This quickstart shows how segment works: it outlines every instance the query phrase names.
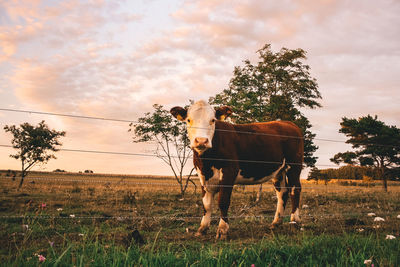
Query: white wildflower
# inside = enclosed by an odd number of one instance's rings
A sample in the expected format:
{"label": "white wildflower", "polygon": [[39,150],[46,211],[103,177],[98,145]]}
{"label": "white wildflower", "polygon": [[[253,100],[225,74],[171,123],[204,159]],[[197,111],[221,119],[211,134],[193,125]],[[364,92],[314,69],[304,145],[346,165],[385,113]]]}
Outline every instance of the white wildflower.
{"label": "white wildflower", "polygon": [[361,233],[362,232],[364,232],[364,229],[362,228],[358,228],[357,231]]}
{"label": "white wildflower", "polygon": [[310,207],[308,205],[304,204],[302,207],[302,209],[308,209]]}
{"label": "white wildflower", "polygon": [[76,215],[72,214],[71,213],[70,218],[75,218],[75,216]]}
{"label": "white wildflower", "polygon": [[372,260],[368,259],[369,260],[364,260],[364,264],[369,265],[372,263]]}
{"label": "white wildflower", "polygon": [[57,208],[57,211],[63,211],[63,209],[61,208]]}
{"label": "white wildflower", "polygon": [[294,221],[290,221],[289,224],[296,224],[298,222]]}
{"label": "white wildflower", "polygon": [[396,237],[392,235],[388,235],[387,234],[386,239],[391,239],[389,240],[396,239]]}
{"label": "white wildflower", "polygon": [[381,217],[375,217],[374,220],[374,222],[381,222],[385,221],[385,219]]}
{"label": "white wildflower", "polygon": [[400,213],[398,216],[397,214],[397,219],[400,219]]}
{"label": "white wildflower", "polygon": [[373,228],[376,229],[380,228],[380,225],[374,225]]}
{"label": "white wildflower", "polygon": [[83,237],[85,235],[82,233],[80,233],[77,235]]}
{"label": "white wildflower", "polygon": [[377,215],[374,213],[369,213],[367,214],[369,217],[373,217]]}

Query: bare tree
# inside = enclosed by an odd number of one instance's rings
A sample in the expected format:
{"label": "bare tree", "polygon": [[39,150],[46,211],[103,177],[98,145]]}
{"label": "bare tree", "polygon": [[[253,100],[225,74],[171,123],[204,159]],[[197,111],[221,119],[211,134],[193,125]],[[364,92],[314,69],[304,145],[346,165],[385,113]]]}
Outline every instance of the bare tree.
{"label": "bare tree", "polygon": [[176,180],[180,186],[181,196],[183,197],[188,187],[189,181],[196,187],[195,183],[191,179],[194,169],[193,167],[188,176],[183,175],[184,168],[188,160],[192,155],[192,151],[189,146],[189,140],[186,132],[184,123],[177,120],[173,119],[169,111],[165,110],[162,105],[155,104],[153,113],[145,113],[145,116],[138,119],[138,123],[131,123],[129,131],[133,131],[134,135],[133,140],[135,143],[152,141],[156,143],[155,155],[170,167]]}

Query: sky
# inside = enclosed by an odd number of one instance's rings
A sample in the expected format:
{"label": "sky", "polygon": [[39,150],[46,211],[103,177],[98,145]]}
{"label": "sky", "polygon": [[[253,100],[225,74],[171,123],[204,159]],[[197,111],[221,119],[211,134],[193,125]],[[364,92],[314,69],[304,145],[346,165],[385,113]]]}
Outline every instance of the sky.
{"label": "sky", "polygon": [[[226,1],[208,0],[58,1],[25,0],[19,1],[0,0],[0,108],[102,117],[134,121],[153,110],[152,105],[158,103],[169,109],[177,105],[185,105],[190,100],[207,99],[227,88],[235,66],[242,66],[245,59],[256,62],[258,50],[266,44],[271,44],[272,50],[277,53],[283,46],[289,49],[303,48],[307,53],[306,63],[311,67],[311,76],[317,80],[322,97],[322,108],[301,111],[309,118],[318,139],[346,140],[338,131],[341,117],[356,118],[370,114],[390,125],[400,126],[400,2],[396,0],[337,0],[262,1],[258,0]],[[18,125],[25,122],[36,124],[43,120],[53,129],[66,131],[62,148],[150,154],[154,152],[154,143],[136,144],[132,142],[132,133],[128,132],[129,123],[0,111],[0,145],[11,145],[11,134],[3,131],[5,125]],[[57,168],[75,172],[89,169],[99,173],[171,175],[169,168],[159,158],[59,151],[46,165],[36,166],[35,170],[51,171]],[[335,167],[328,159],[351,148],[348,144],[315,140],[320,149],[314,154],[318,157],[317,168]],[[10,157],[13,152],[12,148],[0,147],[0,169],[20,169],[20,162]]]}

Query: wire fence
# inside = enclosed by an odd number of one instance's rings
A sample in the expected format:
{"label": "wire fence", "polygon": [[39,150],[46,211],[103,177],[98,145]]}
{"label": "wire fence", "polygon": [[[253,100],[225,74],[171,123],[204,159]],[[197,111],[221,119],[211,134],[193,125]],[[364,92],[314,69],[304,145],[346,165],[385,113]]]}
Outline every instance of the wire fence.
{"label": "wire fence", "polygon": [[[99,180],[94,178],[90,179],[76,179],[44,177],[30,177],[28,176],[24,178],[26,182],[33,181],[41,181],[61,183],[75,183],[96,184],[113,185],[111,184],[120,185],[128,185],[147,186],[170,187],[180,187],[181,185],[176,182],[176,180],[172,178],[162,180],[166,180],[175,181],[175,183],[150,182],[140,181],[132,181],[135,180],[141,180],[141,178],[116,178],[113,180],[107,180],[101,179]],[[279,186],[280,189],[290,189],[313,190],[323,190],[323,189],[351,191],[354,190],[359,190],[361,186],[351,186],[329,185],[324,185],[320,184],[315,186],[304,186],[299,187]],[[220,188],[249,187],[259,187],[261,184],[249,184],[245,185],[237,184],[231,185],[215,184],[211,184],[206,187],[213,188]],[[263,183],[263,189],[268,190],[275,190],[275,187],[267,182],[268,183]],[[188,185],[196,186],[200,186],[200,184],[192,184],[196,182],[199,183],[199,178],[191,178],[193,183]],[[17,177],[0,177],[0,181],[9,181]],[[368,188],[372,189],[376,188],[375,184],[371,185],[363,185],[363,188]],[[147,180],[158,179],[149,177],[142,180]],[[398,186],[400,189],[400,184]]]}
{"label": "wire fence", "polygon": [[[106,121],[119,122],[138,124],[140,122],[133,120],[121,119],[92,116],[77,115],[71,114],[56,113],[28,110],[20,110],[16,109],[0,108],[0,111],[23,113],[43,115],[55,116],[75,118],[82,119],[86,119]],[[293,136],[287,135],[272,134],[255,132],[242,131],[222,129],[216,129],[216,131],[227,132],[231,132],[243,134],[256,135],[276,137],[281,137],[299,139],[304,139],[304,137]],[[338,140],[326,138],[313,138],[313,140],[319,141],[339,143],[348,143],[344,140]],[[399,148],[400,146],[398,145],[374,144],[370,144],[375,146],[388,147]],[[206,129],[199,127],[192,127],[199,129]]]}
{"label": "wire fence", "polygon": [[[182,215],[173,216],[169,215],[165,216],[127,216],[123,215],[119,216],[83,216],[71,214],[62,216],[48,215],[44,215],[37,214],[33,215],[0,215],[0,219],[56,219],[71,220],[98,219],[105,220],[103,219],[126,220],[142,220],[146,219],[169,220],[199,220],[204,216],[180,216]],[[315,215],[306,213],[301,215],[302,217],[311,218],[325,218],[362,216],[369,217],[373,217],[365,213],[358,212],[356,213],[333,213],[319,214]],[[228,217],[231,219],[270,219],[274,218],[274,215],[232,215]],[[382,216],[386,216],[393,215],[393,218],[397,218],[393,212],[382,212],[378,215]],[[218,216],[211,216],[210,219],[217,220],[221,218]],[[291,215],[284,215],[283,218],[287,218]]]}
{"label": "wire fence", "polygon": [[[112,216],[64,216],[42,215],[0,215],[0,219],[25,219],[29,218],[48,219],[69,219],[73,220],[82,219],[109,219],[124,220],[147,219],[155,219],[164,220],[162,219],[178,220],[201,219],[203,216]],[[26,180],[37,181],[59,182],[60,183],[71,182],[101,184],[101,183],[116,184],[126,184],[142,186],[176,187],[181,186],[176,183],[166,183],[138,181],[131,181],[123,179],[109,180],[79,179],[50,178],[38,177],[25,177]],[[137,121],[121,119],[98,117],[67,114],[46,112],[27,110],[23,110],[0,108],[0,111],[24,113],[52,116],[68,117],[73,118],[128,123],[138,123]],[[161,155],[155,154],[126,152],[110,151],[75,149],[62,148],[60,151],[79,153],[89,153],[128,156],[151,157],[162,157]],[[240,160],[217,158],[205,158],[205,160],[228,161],[261,164],[282,164],[282,162],[270,161],[262,161],[239,159]],[[334,214],[320,214],[316,215],[304,214],[302,216],[317,218],[327,217],[350,216],[362,216],[366,214],[362,213],[336,213]],[[273,215],[233,215],[228,218],[241,219],[252,218],[254,219],[273,218]],[[241,134],[263,135],[277,137],[300,138],[298,137],[240,131],[234,131]],[[346,141],[323,138],[314,138],[314,140],[338,143],[346,143]],[[321,190],[321,187],[309,186],[302,186],[301,189],[314,190]],[[348,187],[338,186],[334,189],[342,190],[359,190],[359,188],[354,188]],[[327,167],[337,167],[337,165],[329,164],[316,164],[316,166]],[[394,145],[383,145],[377,144],[377,146],[397,148],[400,146]],[[234,185],[210,185],[217,187],[234,187]],[[0,144],[0,147],[8,148],[12,148],[12,145]],[[263,189],[275,189],[271,184]],[[297,165],[301,163],[288,162],[289,165]],[[9,178],[0,177],[0,180],[9,180]],[[178,156],[172,155],[171,158],[178,158]],[[251,186],[260,186],[258,185],[245,185],[246,187]],[[221,130],[219,131],[232,132],[229,130]],[[335,188],[333,186],[329,186],[330,190]],[[279,187],[282,188],[294,188],[292,187]],[[213,217],[214,220],[220,217]]]}

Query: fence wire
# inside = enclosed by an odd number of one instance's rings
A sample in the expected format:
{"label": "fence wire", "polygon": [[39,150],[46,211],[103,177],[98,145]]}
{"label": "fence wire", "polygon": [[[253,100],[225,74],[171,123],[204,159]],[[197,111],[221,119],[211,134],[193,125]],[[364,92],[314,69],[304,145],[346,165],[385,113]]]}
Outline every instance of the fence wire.
{"label": "fence wire", "polygon": [[[59,182],[57,184],[68,183],[77,183],[100,184],[112,184],[119,185],[123,184],[136,185],[150,186],[171,187],[180,187],[181,185],[171,178],[172,179],[164,179],[167,180],[175,181],[175,183],[146,182],[125,180],[126,179],[142,179],[140,178],[116,178],[113,180],[97,180],[93,178],[91,179],[70,179],[58,178],[36,177],[24,177],[25,182],[34,181]],[[316,186],[303,186],[299,187],[279,186],[280,189],[290,189],[323,190],[327,189],[348,190],[359,190],[360,187],[353,188],[352,186],[345,186],[322,185]],[[239,184],[229,185],[215,184],[211,184],[206,187],[224,188],[243,187],[259,187],[261,184]],[[275,187],[267,182],[262,184],[263,187],[263,189],[270,189],[274,191]],[[9,181],[15,178],[13,177],[0,177],[0,181],[2,180]],[[375,185],[370,187],[364,186],[363,187],[371,189],[378,188]],[[189,185],[196,186],[201,186],[201,184],[197,184],[189,183]],[[198,178],[190,180],[193,182],[199,182]],[[147,180],[153,178],[144,178]],[[183,181],[186,183],[186,180]]]}
{"label": "fence wire", "polygon": [[[43,115],[56,116],[75,118],[82,119],[87,119],[105,121],[120,122],[138,124],[139,122],[137,121],[124,119],[110,118],[91,116],[78,115],[47,112],[28,110],[23,110],[4,108],[0,108],[0,111],[23,113]],[[272,134],[243,131],[235,131],[223,129],[216,129],[216,131],[227,132],[231,132],[243,134],[258,135],[264,136],[281,137],[299,139],[306,139],[303,137],[292,136]],[[343,143],[348,143],[343,140],[339,140],[324,138],[313,138],[313,140],[328,142]],[[400,146],[396,145],[372,144],[375,146],[399,148]],[[205,129],[200,127],[193,127],[199,129]]]}
{"label": "fence wire", "polygon": [[[194,219],[198,220],[202,218],[203,216],[141,216],[127,216],[123,215],[119,216],[83,216],[71,214],[63,216],[41,215],[0,215],[0,219],[56,219],[71,220],[98,219],[102,220],[106,219],[125,220],[143,220],[147,219],[170,220],[190,220]],[[299,215],[302,217],[311,218],[328,218],[343,217],[362,216],[374,218],[365,213],[328,213],[315,215],[309,214],[304,213]],[[276,215],[231,215],[227,217],[230,219],[272,219]],[[382,212],[378,215],[383,216],[387,216],[393,214],[388,212]],[[211,216],[211,219],[216,220],[220,219],[220,216]],[[282,216],[282,218],[289,218],[291,214]],[[393,218],[398,218],[393,215]]]}

